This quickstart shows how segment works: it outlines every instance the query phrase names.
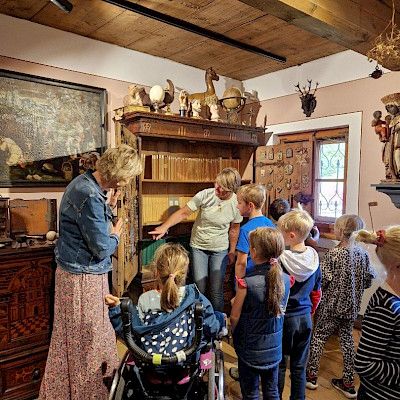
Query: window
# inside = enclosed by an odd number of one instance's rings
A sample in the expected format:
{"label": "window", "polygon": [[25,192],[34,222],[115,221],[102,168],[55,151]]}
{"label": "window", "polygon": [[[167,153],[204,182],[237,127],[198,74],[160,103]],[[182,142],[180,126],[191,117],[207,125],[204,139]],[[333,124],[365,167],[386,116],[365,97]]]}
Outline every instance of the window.
{"label": "window", "polygon": [[[312,175],[313,183],[305,192],[310,193],[313,199],[312,206],[308,210],[312,213],[315,220],[323,230],[331,231],[330,226],[336,218],[342,215],[346,212],[346,206],[345,202],[346,196],[347,160],[348,134],[348,128],[339,128],[316,131],[279,135],[279,142],[281,145],[292,145],[300,146],[301,143],[310,143],[312,150],[312,157],[309,174]],[[292,190],[292,195],[300,190],[304,192],[303,186],[301,189]],[[304,175],[304,169],[302,169],[300,174]]]}
{"label": "window", "polygon": [[346,181],[346,138],[339,138],[317,139],[315,145],[315,157],[314,170],[315,178],[314,183],[314,217],[317,221],[326,222],[332,222],[338,217],[345,213],[345,203],[346,189],[345,185]]}

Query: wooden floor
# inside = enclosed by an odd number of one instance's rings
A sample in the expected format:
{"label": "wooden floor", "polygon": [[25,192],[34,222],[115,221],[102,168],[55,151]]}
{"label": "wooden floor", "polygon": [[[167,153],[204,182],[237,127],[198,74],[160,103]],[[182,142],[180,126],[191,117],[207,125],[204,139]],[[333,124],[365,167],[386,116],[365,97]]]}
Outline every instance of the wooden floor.
{"label": "wooden floor", "polygon": [[[330,382],[333,377],[342,377],[342,358],[337,337],[332,337],[327,343],[323,357],[321,360],[321,366],[318,381],[319,387],[315,390],[306,390],[306,400],[342,400],[346,397],[332,387]],[[239,383],[232,380],[229,375],[229,368],[233,366],[237,366],[237,358],[233,348],[228,342],[224,342],[223,347],[225,358],[225,400],[238,400],[242,398],[240,390]],[[287,372],[285,389],[284,393],[283,400],[287,400],[289,396],[290,385],[289,372]],[[120,342],[118,342],[118,351],[121,357],[125,353],[126,347]],[[353,334],[357,346],[361,332],[358,330],[354,330]],[[356,377],[356,387],[359,383]]]}
{"label": "wooden floor", "polygon": [[[337,337],[332,337],[327,343],[323,357],[321,360],[321,366],[318,381],[319,387],[315,390],[306,390],[306,400],[342,400],[347,398],[332,387],[330,382],[333,377],[342,377],[342,357],[340,349],[339,342]],[[226,391],[225,400],[233,400],[242,399],[239,384],[231,379],[228,372],[231,366],[237,366],[236,361],[237,359],[233,347],[227,343],[223,343],[223,347],[225,356],[225,371]],[[289,373],[287,370],[283,400],[288,400],[290,392],[290,384]],[[355,329],[353,334],[357,346],[361,332]],[[358,387],[359,382],[356,377],[356,386]]]}

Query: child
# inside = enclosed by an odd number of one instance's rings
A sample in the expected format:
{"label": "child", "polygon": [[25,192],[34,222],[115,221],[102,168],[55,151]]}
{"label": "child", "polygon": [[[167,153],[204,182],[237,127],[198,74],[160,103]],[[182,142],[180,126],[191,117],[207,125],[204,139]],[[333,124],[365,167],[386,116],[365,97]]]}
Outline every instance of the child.
{"label": "child", "polygon": [[279,388],[281,396],[284,388],[286,366],[288,357],[290,356],[291,393],[290,400],[305,400],[306,367],[312,328],[311,315],[317,307],[321,296],[321,271],[319,267],[319,260],[317,252],[311,247],[306,246],[304,242],[308,236],[314,224],[313,220],[308,213],[302,210],[293,210],[280,217],[278,223],[278,229],[282,232],[285,242],[289,249],[284,251],[280,258],[284,272],[288,273],[293,281],[286,311],[283,332],[283,356],[279,370]]}
{"label": "child", "polygon": [[352,233],[364,227],[364,223],[361,218],[356,215],[343,215],[336,220],[334,229],[336,237],[340,242],[337,247],[327,251],[321,262],[322,278],[322,288],[323,296],[314,319],[314,329],[311,342],[309,359],[307,369],[307,388],[314,389],[318,388],[317,380],[319,365],[325,343],[331,335],[338,331],[344,362],[343,379],[332,379],[332,385],[348,398],[357,398],[357,393],[354,386],[354,359],[355,355],[353,334],[352,336],[353,326],[360,310],[362,296],[365,289],[371,286],[372,280],[375,274],[371,267],[368,254],[363,248],[353,245],[353,240],[350,240]]}
{"label": "child", "polygon": [[[277,198],[270,204],[268,212],[275,224],[276,224],[281,216],[285,214],[291,210],[289,202],[285,199],[281,198]],[[306,246],[310,246],[316,249],[318,245],[320,234],[318,227],[314,226],[311,230],[310,233],[305,242]],[[300,203],[298,203],[298,207],[301,211],[303,209]]]}
{"label": "child", "polygon": [[285,199],[281,198],[277,198],[270,204],[268,212],[274,223],[277,223],[280,217],[290,211],[291,208],[289,202]]}
{"label": "child", "polygon": [[241,279],[255,267],[250,255],[249,233],[259,227],[275,227],[271,220],[262,214],[262,208],[266,199],[265,186],[258,184],[249,184],[240,187],[237,193],[237,197],[238,203],[237,207],[242,217],[249,217],[248,221],[240,227],[239,237],[236,246],[237,259],[235,266],[235,275]]}
{"label": "child", "polygon": [[285,306],[288,298],[290,283],[288,275],[282,273],[281,267],[276,259],[282,253],[284,246],[282,235],[275,228],[258,228],[250,233],[250,252],[254,265],[252,271],[248,273],[244,279],[238,279],[237,291],[230,316],[233,333],[234,345],[238,358],[240,387],[243,399],[259,399],[259,381],[261,377],[263,399],[279,400],[278,383],[278,368],[282,355],[282,332]]}
{"label": "child", "polygon": [[[214,310],[206,297],[200,293],[194,284],[185,286],[185,282],[189,263],[188,252],[179,244],[168,243],[161,246],[156,250],[153,262],[161,290],[151,290],[142,294],[138,301],[137,311],[132,308],[132,324],[137,332],[141,337],[141,347],[150,354],[155,353],[170,356],[188,346],[194,336],[194,326],[193,313],[181,313],[199,300],[204,306],[203,314],[204,322],[203,329],[204,335],[208,338],[215,337],[224,325],[224,315]],[[118,335],[123,337],[122,332],[122,324],[119,298],[108,294],[105,298],[105,303],[110,307],[109,314],[112,324]]]}
{"label": "child", "polygon": [[362,242],[375,244],[377,256],[386,269],[387,275],[386,280],[376,291],[371,298],[364,316],[362,326],[362,333],[355,360],[355,368],[360,378],[361,383],[358,393],[358,400],[376,400],[380,399],[391,400],[400,400],[400,261],[400,225],[375,232],[369,232],[362,230],[358,233],[355,239]]}

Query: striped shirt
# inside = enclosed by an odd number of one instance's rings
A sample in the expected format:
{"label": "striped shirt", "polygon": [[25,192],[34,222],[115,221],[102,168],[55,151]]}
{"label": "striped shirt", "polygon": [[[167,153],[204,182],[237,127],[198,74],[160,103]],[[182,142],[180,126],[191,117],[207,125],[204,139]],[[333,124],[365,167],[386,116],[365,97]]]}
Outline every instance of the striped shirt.
{"label": "striped shirt", "polygon": [[355,368],[360,377],[361,382],[365,389],[368,398],[375,400],[400,400],[400,297],[394,294],[390,287],[386,283],[383,287],[379,287],[372,297],[368,305],[362,324],[362,333],[355,361]]}

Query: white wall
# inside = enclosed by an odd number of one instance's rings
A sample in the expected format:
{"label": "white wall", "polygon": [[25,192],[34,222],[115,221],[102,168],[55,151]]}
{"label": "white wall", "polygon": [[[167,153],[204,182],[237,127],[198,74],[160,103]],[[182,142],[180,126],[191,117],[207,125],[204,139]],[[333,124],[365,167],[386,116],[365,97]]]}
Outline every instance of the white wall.
{"label": "white wall", "polygon": [[[365,78],[375,69],[376,64],[368,61],[367,57],[351,50],[347,50],[333,55],[279,71],[246,80],[242,83],[246,91],[257,90],[260,101],[266,100],[288,95],[295,93],[295,86],[298,82],[302,87],[306,84],[308,79],[312,79],[312,88],[317,81],[320,87],[324,87]],[[382,68],[385,73],[389,71],[386,69]]]}
{"label": "white wall", "polygon": [[[0,14],[0,55],[36,63],[128,82],[137,83],[147,86],[158,84],[164,85],[167,78],[171,79],[176,86],[186,89],[190,92],[203,92],[205,88],[204,77],[205,71],[162,58],[153,56],[63,31],[38,24],[29,21]],[[240,82],[220,76],[220,80],[215,83],[217,95],[221,96],[225,88],[234,84],[240,86]]]}

